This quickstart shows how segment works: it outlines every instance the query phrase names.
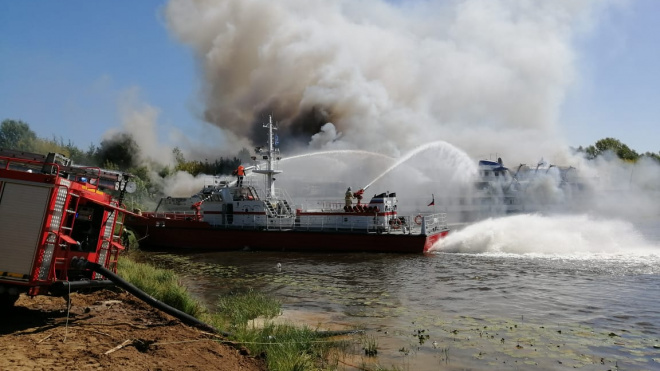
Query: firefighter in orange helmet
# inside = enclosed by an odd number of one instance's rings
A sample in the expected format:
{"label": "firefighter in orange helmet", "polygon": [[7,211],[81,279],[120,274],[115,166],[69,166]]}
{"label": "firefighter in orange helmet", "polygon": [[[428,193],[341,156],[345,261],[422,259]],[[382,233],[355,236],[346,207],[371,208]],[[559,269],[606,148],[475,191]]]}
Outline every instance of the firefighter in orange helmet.
{"label": "firefighter in orange helmet", "polygon": [[245,170],[243,166],[244,165],[239,165],[236,171],[237,179],[237,186],[240,187],[242,186],[244,175],[245,177]]}
{"label": "firefighter in orange helmet", "polygon": [[363,198],[364,190],[365,189],[361,189],[354,193],[354,196],[357,200],[357,205],[361,206],[362,205],[361,202]]}

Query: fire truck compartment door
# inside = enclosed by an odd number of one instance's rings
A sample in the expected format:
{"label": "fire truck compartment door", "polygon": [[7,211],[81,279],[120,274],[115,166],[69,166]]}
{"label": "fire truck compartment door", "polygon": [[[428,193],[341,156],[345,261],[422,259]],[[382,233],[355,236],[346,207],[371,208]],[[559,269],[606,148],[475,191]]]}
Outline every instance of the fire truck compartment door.
{"label": "fire truck compartment door", "polygon": [[52,188],[47,186],[39,186],[28,184],[4,182],[0,191],[0,272],[7,272],[27,276],[31,274],[40,238]]}

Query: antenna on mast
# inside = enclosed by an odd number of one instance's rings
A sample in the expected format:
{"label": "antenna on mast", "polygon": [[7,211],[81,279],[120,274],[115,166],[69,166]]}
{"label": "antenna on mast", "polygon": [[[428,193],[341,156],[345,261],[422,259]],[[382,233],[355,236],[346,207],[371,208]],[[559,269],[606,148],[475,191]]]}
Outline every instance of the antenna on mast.
{"label": "antenna on mast", "polygon": [[257,152],[262,155],[262,159],[266,160],[267,168],[263,170],[253,170],[253,172],[265,175],[267,179],[266,196],[267,199],[271,199],[276,197],[275,192],[275,179],[273,175],[284,172],[281,170],[275,170],[274,161],[279,159],[279,149],[274,147],[280,143],[277,135],[272,132],[279,129],[273,124],[272,115],[269,115],[269,119],[268,123],[264,124],[263,127],[268,129],[267,150],[259,146]]}

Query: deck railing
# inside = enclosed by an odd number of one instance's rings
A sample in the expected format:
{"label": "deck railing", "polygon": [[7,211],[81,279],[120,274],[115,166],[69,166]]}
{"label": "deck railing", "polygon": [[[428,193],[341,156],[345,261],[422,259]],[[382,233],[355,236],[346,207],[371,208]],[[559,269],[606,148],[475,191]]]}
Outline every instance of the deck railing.
{"label": "deck railing", "polygon": [[[445,213],[436,213],[434,214],[420,214],[413,216],[398,216],[387,222],[369,217],[353,220],[347,222],[338,217],[328,222],[324,216],[302,218],[303,220],[284,215],[277,217],[268,217],[255,215],[251,216],[251,221],[242,216],[242,224],[233,224],[236,215],[225,215],[222,224],[213,226],[217,228],[267,230],[288,230],[292,229],[310,231],[347,231],[359,233],[385,233],[389,234],[428,235],[447,228],[447,218]],[[147,212],[143,215],[174,220],[195,220],[195,212],[183,212],[171,213],[163,212],[151,213]]]}

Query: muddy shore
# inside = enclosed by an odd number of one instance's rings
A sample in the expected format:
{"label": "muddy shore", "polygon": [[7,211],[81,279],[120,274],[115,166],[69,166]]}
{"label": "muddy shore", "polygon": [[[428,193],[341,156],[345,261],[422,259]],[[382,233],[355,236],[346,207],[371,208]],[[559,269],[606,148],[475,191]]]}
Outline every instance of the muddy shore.
{"label": "muddy shore", "polygon": [[72,306],[68,312],[65,299],[59,297],[39,296],[32,298],[22,295],[14,307],[0,322],[0,370],[97,370],[114,369],[137,370],[228,370],[261,371],[266,370],[264,360],[249,354],[246,350],[219,337],[185,325],[179,321],[147,305],[128,294],[109,290],[104,290],[91,293],[72,293],[71,298]]}

